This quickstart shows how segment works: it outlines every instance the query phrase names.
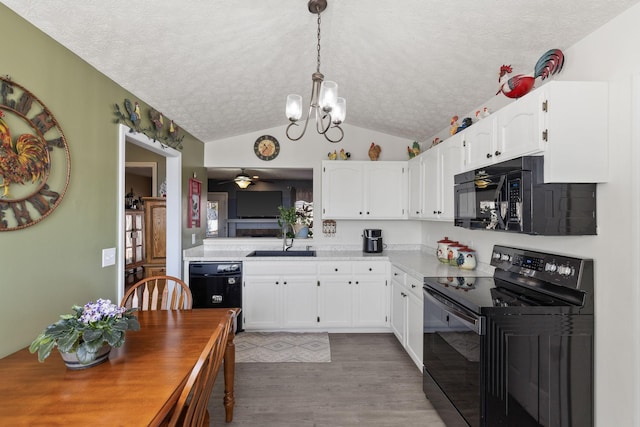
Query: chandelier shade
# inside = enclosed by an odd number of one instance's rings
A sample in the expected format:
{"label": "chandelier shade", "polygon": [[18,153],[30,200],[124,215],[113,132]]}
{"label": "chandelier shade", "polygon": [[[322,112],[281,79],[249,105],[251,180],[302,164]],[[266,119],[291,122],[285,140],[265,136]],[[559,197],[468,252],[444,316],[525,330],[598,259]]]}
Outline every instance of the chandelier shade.
{"label": "chandelier shade", "polygon": [[316,71],[312,75],[312,88],[309,109],[301,133],[296,137],[291,135],[292,128],[299,126],[297,122],[302,119],[303,101],[301,95],[291,94],[287,96],[285,112],[290,122],[286,129],[286,135],[291,140],[296,141],[302,138],[306,132],[309,120],[313,116],[316,123],[316,131],[325,137],[329,142],[336,143],[343,139],[344,133],[340,126],[346,115],[346,100],[338,96],[338,85],[335,81],[324,80],[324,76],[320,71],[320,42],[321,12],[325,10],[327,4],[326,0],[309,0],[308,5],[309,12],[317,14],[317,64]]}

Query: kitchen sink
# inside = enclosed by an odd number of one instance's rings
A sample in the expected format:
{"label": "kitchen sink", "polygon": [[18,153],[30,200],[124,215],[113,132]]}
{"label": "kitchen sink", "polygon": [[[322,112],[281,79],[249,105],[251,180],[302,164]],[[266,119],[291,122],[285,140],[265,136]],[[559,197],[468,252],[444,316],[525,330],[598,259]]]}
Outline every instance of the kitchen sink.
{"label": "kitchen sink", "polygon": [[255,250],[248,254],[247,257],[316,257],[316,250],[291,250],[287,251],[277,250]]}

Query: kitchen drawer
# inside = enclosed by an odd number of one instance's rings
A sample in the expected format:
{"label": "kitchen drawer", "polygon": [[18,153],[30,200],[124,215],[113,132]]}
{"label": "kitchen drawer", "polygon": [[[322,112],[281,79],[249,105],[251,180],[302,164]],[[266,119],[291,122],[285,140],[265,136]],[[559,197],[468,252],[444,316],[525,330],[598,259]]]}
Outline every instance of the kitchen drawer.
{"label": "kitchen drawer", "polygon": [[407,273],[402,270],[394,265],[392,265],[391,268],[391,280],[395,281],[403,285],[406,285],[406,281]]}
{"label": "kitchen drawer", "polygon": [[352,274],[352,262],[343,261],[335,262],[318,262],[318,274],[323,275],[335,275]]}
{"label": "kitchen drawer", "polygon": [[276,260],[272,261],[257,261],[253,262],[243,261],[243,275],[316,275],[316,262],[294,261],[281,261]]}
{"label": "kitchen drawer", "polygon": [[378,261],[373,262],[367,261],[359,261],[353,263],[353,270],[354,274],[386,274],[388,262]]}
{"label": "kitchen drawer", "polygon": [[424,280],[421,276],[420,278],[408,275],[406,277],[406,285],[407,289],[422,300],[423,296],[423,284]]}

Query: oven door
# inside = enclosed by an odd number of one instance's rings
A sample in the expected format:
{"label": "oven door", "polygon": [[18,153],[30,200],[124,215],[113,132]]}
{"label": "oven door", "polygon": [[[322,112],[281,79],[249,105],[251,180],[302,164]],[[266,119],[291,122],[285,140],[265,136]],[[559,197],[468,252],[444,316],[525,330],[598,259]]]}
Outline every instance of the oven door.
{"label": "oven door", "polygon": [[481,350],[480,346],[481,336],[484,332],[484,318],[475,314],[451,301],[433,289],[424,286],[424,339],[423,343],[424,381],[424,392],[448,426],[462,425],[481,426],[481,407],[482,403],[481,392],[480,365]]}

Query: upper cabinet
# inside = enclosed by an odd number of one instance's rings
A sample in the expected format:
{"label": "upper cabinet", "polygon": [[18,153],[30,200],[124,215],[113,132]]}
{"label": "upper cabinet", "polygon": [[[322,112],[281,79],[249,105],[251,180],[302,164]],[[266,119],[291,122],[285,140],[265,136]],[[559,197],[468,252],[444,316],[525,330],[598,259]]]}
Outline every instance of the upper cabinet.
{"label": "upper cabinet", "polygon": [[464,163],[465,170],[472,170],[491,164],[526,155],[544,155],[544,182],[606,182],[608,178],[608,91],[606,82],[577,82],[555,81],[546,84],[471,126],[462,133],[463,143],[465,148]]}
{"label": "upper cabinet", "polygon": [[407,162],[403,161],[323,161],[322,178],[322,218],[339,219],[400,219],[407,218]]}
{"label": "upper cabinet", "polygon": [[454,216],[454,175],[463,171],[463,162],[464,151],[462,134],[456,134],[442,143],[426,151],[409,161],[409,217],[416,219],[447,220],[453,220]]}

